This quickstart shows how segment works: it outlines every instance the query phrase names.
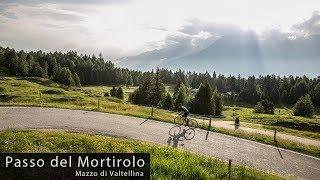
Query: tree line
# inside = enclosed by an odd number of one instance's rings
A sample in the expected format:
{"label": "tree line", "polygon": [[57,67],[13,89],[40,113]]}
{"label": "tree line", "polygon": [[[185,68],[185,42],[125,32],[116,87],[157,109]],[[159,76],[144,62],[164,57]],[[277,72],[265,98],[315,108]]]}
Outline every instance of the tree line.
{"label": "tree line", "polygon": [[214,91],[206,79],[200,86],[199,89],[194,96],[193,96],[190,88],[185,85],[182,81],[178,81],[178,82],[175,86],[174,91],[172,95],[166,90],[163,82],[162,82],[159,69],[158,68],[154,74],[150,74],[142,84],[131,95],[130,93],[129,99],[132,103],[144,105],[155,106],[165,109],[170,110],[179,110],[182,105],[187,106],[192,113],[204,115],[210,115],[221,116],[222,110],[222,98],[216,89]]}
{"label": "tree line", "polygon": [[[309,95],[313,104],[319,108],[320,106],[320,76],[315,78],[311,78],[304,76],[301,77],[287,76],[282,77],[274,75],[241,77],[240,75],[236,76],[226,76],[215,73],[211,74],[207,72],[203,73],[187,72],[181,70],[173,72],[167,69],[159,69],[155,71],[148,71],[144,72],[115,67],[113,63],[104,59],[101,54],[97,57],[94,55],[80,55],[73,51],[62,53],[61,52],[47,53],[41,51],[33,52],[17,51],[13,49],[0,47],[0,63],[1,71],[7,71],[12,75],[22,77],[28,76],[43,77],[49,78],[57,82],[70,86],[91,85],[129,85],[140,86],[149,81],[155,76],[162,84],[174,85],[178,88],[182,88],[181,92],[186,91],[182,89],[197,89],[206,81],[213,90],[217,90],[221,95],[225,104],[236,104],[254,105],[266,99],[276,105],[284,105],[293,106],[302,96]],[[162,89],[161,94],[149,95],[154,104],[161,97],[168,95]],[[181,94],[173,94],[182,100],[180,101],[185,101]],[[159,84],[153,88],[162,88]],[[181,87],[177,84],[184,84]],[[145,85],[144,88],[151,88]],[[137,96],[142,95],[137,92]],[[147,99],[140,101],[149,101]]]}

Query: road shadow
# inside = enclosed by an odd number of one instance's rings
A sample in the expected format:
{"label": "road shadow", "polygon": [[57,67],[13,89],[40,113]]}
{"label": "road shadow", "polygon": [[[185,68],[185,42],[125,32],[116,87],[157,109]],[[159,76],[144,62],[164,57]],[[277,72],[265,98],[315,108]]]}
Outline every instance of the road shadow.
{"label": "road shadow", "polygon": [[150,117],[149,118],[140,123],[140,125],[141,125],[148,121]]}
{"label": "road shadow", "polygon": [[146,122],[151,119],[153,119],[153,116],[149,116],[147,119],[140,123],[140,125],[144,124]]}
{"label": "road shadow", "polygon": [[183,142],[185,140],[184,136],[186,131],[184,130],[182,130],[182,132],[178,134],[173,136],[169,136],[167,143],[168,143],[168,146],[171,146],[175,148],[178,146],[180,140],[181,144],[179,145],[183,146],[184,145]]}
{"label": "road shadow", "polygon": [[209,131],[207,131],[206,135],[205,140],[207,140],[209,135]]}
{"label": "road shadow", "polygon": [[[169,134],[169,136],[167,141],[167,145],[170,146],[174,147],[174,148],[178,147],[180,141],[180,145],[183,146],[184,146],[184,141],[186,140],[190,140],[194,138],[195,132],[193,128],[188,128],[190,127],[184,128],[183,128],[180,126],[174,126],[170,129]],[[170,132],[174,129],[175,132]]]}
{"label": "road shadow", "polygon": [[284,159],[281,152],[279,147],[278,144],[277,140],[275,140],[275,145],[277,148],[277,150],[282,160],[283,159]]}

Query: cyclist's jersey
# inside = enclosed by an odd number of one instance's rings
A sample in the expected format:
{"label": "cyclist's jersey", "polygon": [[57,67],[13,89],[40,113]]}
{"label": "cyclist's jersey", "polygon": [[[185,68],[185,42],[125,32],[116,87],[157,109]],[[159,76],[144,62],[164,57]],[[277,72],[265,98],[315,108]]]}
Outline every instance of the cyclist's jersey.
{"label": "cyclist's jersey", "polygon": [[184,117],[187,117],[189,115],[189,111],[185,106],[181,106],[180,108],[183,113],[184,113]]}

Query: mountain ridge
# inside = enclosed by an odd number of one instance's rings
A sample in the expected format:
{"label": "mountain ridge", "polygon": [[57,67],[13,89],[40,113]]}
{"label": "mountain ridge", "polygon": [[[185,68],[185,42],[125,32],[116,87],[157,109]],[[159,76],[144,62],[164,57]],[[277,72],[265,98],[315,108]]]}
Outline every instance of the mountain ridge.
{"label": "mountain ridge", "polygon": [[167,68],[173,70],[184,69],[182,70],[201,72],[207,71],[211,72],[215,71],[222,74],[231,74],[235,75],[239,74],[248,75],[273,74],[284,75],[302,75],[317,76],[320,72],[320,59],[320,35],[315,35],[305,38],[287,39],[289,38],[277,39],[262,39],[253,33],[245,33],[245,34],[221,37],[202,49],[188,54],[175,54],[178,50],[173,48],[169,49],[162,49],[146,52],[139,55],[130,57],[120,60],[119,66],[140,70],[149,70],[158,68]]}

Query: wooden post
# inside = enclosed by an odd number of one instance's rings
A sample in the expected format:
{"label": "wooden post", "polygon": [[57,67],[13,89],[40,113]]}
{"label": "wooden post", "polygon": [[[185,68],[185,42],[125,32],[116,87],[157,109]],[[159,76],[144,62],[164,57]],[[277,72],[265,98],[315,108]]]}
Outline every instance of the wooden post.
{"label": "wooden post", "polygon": [[276,132],[277,132],[275,128],[274,135],[274,141],[276,141]]}
{"label": "wooden post", "polygon": [[211,128],[211,115],[209,121],[209,127],[208,129],[210,132]]}
{"label": "wooden post", "polygon": [[230,180],[231,178],[231,169],[232,161],[233,160],[229,159],[228,170],[228,179]]}

